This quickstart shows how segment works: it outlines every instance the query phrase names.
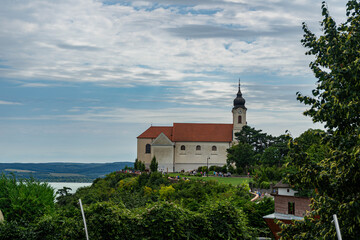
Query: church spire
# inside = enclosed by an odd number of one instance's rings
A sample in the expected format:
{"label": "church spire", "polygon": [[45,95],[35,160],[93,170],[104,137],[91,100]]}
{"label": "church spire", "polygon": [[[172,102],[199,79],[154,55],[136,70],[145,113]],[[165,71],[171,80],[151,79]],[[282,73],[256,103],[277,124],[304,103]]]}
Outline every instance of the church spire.
{"label": "church spire", "polygon": [[241,108],[246,109],[245,104],[245,100],[242,96],[241,89],[240,79],[239,77],[238,90],[237,96],[234,100],[234,109]]}

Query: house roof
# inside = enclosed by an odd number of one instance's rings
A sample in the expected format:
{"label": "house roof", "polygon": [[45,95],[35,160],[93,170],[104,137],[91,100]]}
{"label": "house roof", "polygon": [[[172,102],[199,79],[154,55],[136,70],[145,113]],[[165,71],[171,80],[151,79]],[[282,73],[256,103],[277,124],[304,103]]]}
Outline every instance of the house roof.
{"label": "house roof", "polygon": [[174,123],[172,127],[155,127],[153,126],[149,128],[144,132],[137,138],[155,138],[162,132],[171,140],[174,142],[231,142],[233,135],[233,124],[214,124],[208,123],[204,124],[198,123]]}
{"label": "house roof", "polygon": [[290,185],[286,183],[283,183],[282,179],[281,181],[274,185],[274,188],[290,188]]}
{"label": "house roof", "polygon": [[262,217],[266,219],[270,219],[287,220],[302,220],[305,218],[297,216],[288,214],[277,213],[273,213],[265,216]]}

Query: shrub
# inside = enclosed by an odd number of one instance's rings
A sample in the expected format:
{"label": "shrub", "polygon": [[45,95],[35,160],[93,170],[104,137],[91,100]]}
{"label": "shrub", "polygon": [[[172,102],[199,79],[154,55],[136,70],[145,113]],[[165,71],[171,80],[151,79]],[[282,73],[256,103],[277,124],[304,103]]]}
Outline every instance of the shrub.
{"label": "shrub", "polygon": [[173,195],[174,195],[175,190],[171,185],[169,186],[165,186],[161,187],[159,191],[160,197],[160,199],[165,200],[170,200]]}
{"label": "shrub", "polygon": [[6,177],[3,173],[0,178],[0,208],[4,215],[5,220],[10,221],[16,221],[23,220],[31,223],[43,215],[54,211],[55,207],[54,203],[55,199],[55,194],[53,188],[46,183],[41,183],[32,178],[23,180],[16,179],[16,176]]}
{"label": "shrub", "polygon": [[270,182],[268,182],[264,181],[260,183],[260,188],[265,189],[270,189]]}
{"label": "shrub", "polygon": [[219,202],[213,203],[205,207],[203,210],[209,222],[211,227],[211,231],[209,231],[209,239],[251,239],[251,233],[250,228],[247,227],[247,222],[245,214],[241,210],[234,207],[230,202],[226,201],[221,201]]}

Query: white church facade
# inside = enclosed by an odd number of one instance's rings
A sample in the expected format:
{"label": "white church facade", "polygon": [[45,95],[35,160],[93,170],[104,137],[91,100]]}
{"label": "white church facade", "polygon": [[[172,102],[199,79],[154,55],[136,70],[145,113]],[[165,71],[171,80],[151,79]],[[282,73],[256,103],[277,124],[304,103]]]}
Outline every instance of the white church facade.
{"label": "white church facade", "polygon": [[227,149],[232,146],[235,140],[235,133],[240,132],[243,126],[246,125],[246,113],[245,100],[242,96],[239,83],[238,93],[235,99],[232,111],[233,119],[233,124],[203,123],[175,123],[171,126],[152,126],[137,137],[137,156],[138,160],[144,162],[148,169],[154,155],[158,163],[158,168],[160,171],[171,172],[190,171],[196,169],[200,166],[214,166],[222,166],[226,164],[227,154]]}

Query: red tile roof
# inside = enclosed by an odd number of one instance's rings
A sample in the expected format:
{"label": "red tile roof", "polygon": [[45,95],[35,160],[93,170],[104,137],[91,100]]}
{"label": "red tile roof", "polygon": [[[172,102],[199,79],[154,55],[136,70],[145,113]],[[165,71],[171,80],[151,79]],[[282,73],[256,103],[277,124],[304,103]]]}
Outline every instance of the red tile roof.
{"label": "red tile roof", "polygon": [[155,139],[159,134],[163,132],[171,141],[172,139],[172,133],[173,127],[169,126],[171,127],[165,126],[167,127],[152,126],[149,128],[136,138],[150,138]]}
{"label": "red tile roof", "polygon": [[233,124],[211,124],[189,123],[174,123],[172,127],[151,127],[145,131],[145,132],[138,136],[138,138],[155,138],[162,132],[171,140],[174,142],[184,141],[185,142],[232,142]]}

